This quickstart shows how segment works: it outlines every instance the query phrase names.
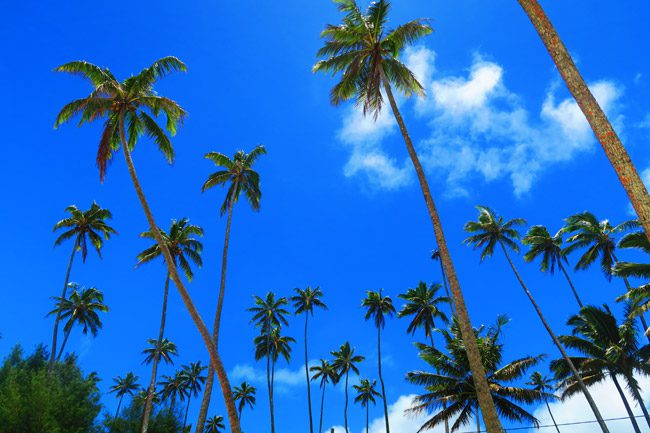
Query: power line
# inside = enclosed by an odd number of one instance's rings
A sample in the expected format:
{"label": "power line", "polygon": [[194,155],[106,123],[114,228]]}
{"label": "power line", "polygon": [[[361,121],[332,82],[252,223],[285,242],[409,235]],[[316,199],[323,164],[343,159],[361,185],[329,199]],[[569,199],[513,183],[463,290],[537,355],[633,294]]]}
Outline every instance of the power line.
{"label": "power line", "polygon": [[[530,426],[520,427],[504,428],[504,431],[507,432],[521,430],[534,429],[551,428],[555,428],[555,424],[547,424],[549,425]],[[584,421],[580,421],[563,423],[557,423],[557,427],[598,423],[598,420],[588,420]],[[617,421],[629,419],[631,418],[628,416],[623,416],[625,417],[611,418],[604,419],[604,421]],[[478,431],[471,431],[459,432],[462,433],[479,433],[477,432],[486,433],[488,430],[480,430]],[[635,418],[643,418],[645,415],[636,415]]]}

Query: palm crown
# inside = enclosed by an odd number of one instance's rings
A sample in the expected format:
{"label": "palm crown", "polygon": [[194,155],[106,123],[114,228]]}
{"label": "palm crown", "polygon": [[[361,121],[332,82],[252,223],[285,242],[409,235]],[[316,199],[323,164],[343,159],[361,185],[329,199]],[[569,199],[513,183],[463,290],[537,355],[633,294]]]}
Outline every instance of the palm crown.
{"label": "palm crown", "polygon": [[288,303],[288,300],[283,297],[276,299],[274,292],[268,292],[265,298],[254,296],[254,306],[247,310],[254,313],[251,321],[255,322],[256,326],[260,327],[263,333],[272,328],[278,327],[289,324],[285,316],[289,315],[289,311],[284,308]]}
{"label": "palm crown", "polygon": [[205,382],[207,377],[202,374],[208,368],[202,365],[200,361],[198,362],[193,362],[188,365],[184,365],[182,368],[181,373],[182,380],[188,396],[194,395],[196,397],[202,386]]}
{"label": "palm crown", "polygon": [[376,380],[371,381],[368,379],[361,379],[358,385],[353,385],[353,389],[358,392],[354,400],[355,403],[360,403],[362,407],[366,407],[370,403],[375,404],[376,402],[375,397],[381,397],[380,393],[376,391]]}
{"label": "palm crown", "polygon": [[288,363],[291,355],[291,344],[295,343],[295,339],[291,337],[281,335],[281,330],[279,327],[275,327],[268,332],[266,331],[261,334],[254,339],[255,349],[255,359],[259,360],[265,357],[270,357],[275,363],[281,355]]}
{"label": "palm crown", "polygon": [[88,247],[87,245],[88,239],[101,258],[101,249],[103,245],[103,240],[108,240],[112,234],[118,233],[105,222],[113,217],[108,209],[102,208],[94,201],[89,210],[83,211],[74,205],[69,206],[64,210],[70,214],[70,217],[61,220],[55,224],[53,231],[61,229],[66,229],[63,233],[59,235],[55,242],[55,246],[59,245],[64,241],[74,237],[78,239],[77,248],[82,252],[82,261],[85,262],[87,255]]}
{"label": "palm crown", "polygon": [[526,384],[533,387],[533,389],[539,392],[545,393],[553,390],[554,386],[551,380],[547,377],[542,375],[542,373],[536,371],[531,374],[529,381]]}
{"label": "palm crown", "polygon": [[446,314],[439,309],[439,305],[450,302],[449,298],[445,297],[437,296],[437,292],[441,289],[441,285],[434,283],[427,287],[426,283],[421,281],[415,288],[409,288],[405,294],[403,294],[397,296],[407,302],[398,313],[398,318],[414,316],[406,330],[413,335],[419,327],[423,329],[426,337],[431,337],[432,333],[435,328],[435,320],[437,319],[444,323],[448,323],[448,318]]}
{"label": "palm crown", "polygon": [[464,227],[465,231],[475,234],[465,239],[464,243],[474,246],[474,249],[482,248],[481,255],[481,261],[488,257],[492,256],[495,247],[498,244],[518,252],[519,248],[517,240],[521,237],[516,227],[525,224],[525,220],[520,218],[513,219],[506,221],[490,208],[483,206],[477,206],[479,213],[478,220],[467,222]]}
{"label": "palm crown", "polygon": [[74,283],[70,284],[74,289],[69,298],[56,297],[56,308],[49,313],[49,315],[59,314],[62,319],[68,319],[64,327],[64,332],[69,332],[75,324],[81,325],[83,334],[90,332],[93,336],[97,336],[98,330],[102,328],[102,324],[98,313],[103,312],[108,312],[108,308],[104,303],[103,293],[94,287],[88,288],[80,288]]}
{"label": "palm crown", "polygon": [[139,377],[130,372],[124,377],[119,376],[113,379],[114,385],[112,385],[109,391],[111,393],[115,393],[118,398],[123,396],[127,394],[132,395],[141,388],[137,382]]}
{"label": "palm crown", "polygon": [[300,314],[304,313],[313,315],[314,307],[325,309],[327,309],[326,304],[321,300],[323,293],[319,287],[314,288],[308,287],[305,289],[296,288],[295,291],[296,295],[292,296],[290,299],[295,309],[295,314]]}
{"label": "palm crown", "polygon": [[562,231],[560,231],[553,236],[550,235],[547,228],[541,225],[537,225],[531,227],[523,238],[522,243],[528,246],[529,250],[524,255],[524,260],[530,262],[541,256],[540,268],[543,273],[549,271],[552,275],[555,271],[556,265],[561,267],[561,262],[568,263],[565,252],[562,248],[563,241],[562,236]]}
{"label": "palm crown", "polygon": [[363,356],[354,354],[354,349],[351,347],[349,341],[340,346],[339,351],[332,351],[331,353],[334,358],[332,366],[339,377],[351,371],[359,375],[359,370],[356,364],[361,362],[366,358]]}
{"label": "palm crown", "polygon": [[362,302],[361,306],[366,308],[365,320],[373,319],[375,324],[379,328],[383,328],[385,325],[385,316],[392,316],[396,311],[391,298],[388,296],[383,296],[381,291],[377,292],[373,291],[367,291],[367,295]]}
{"label": "palm crown", "polygon": [[173,376],[163,376],[161,381],[159,383],[162,387],[162,397],[164,400],[171,399],[173,403],[177,397],[185,398],[187,391],[184,382],[184,375],[182,370],[178,370]]}
{"label": "palm crown", "polygon": [[204,433],[218,433],[224,430],[225,428],[224,420],[223,416],[218,416],[216,415],[207,419],[204,428]]}
{"label": "palm crown", "polygon": [[157,339],[148,339],[149,345],[151,346],[142,351],[145,356],[144,364],[148,364],[152,362],[156,356],[168,364],[173,364],[172,356],[177,356],[178,352],[175,343],[164,337],[159,343]]}
{"label": "palm crown", "polygon": [[238,403],[238,409],[240,413],[247,404],[252,410],[256,402],[256,387],[253,386],[246,382],[242,382],[241,386],[235,386],[233,390],[233,395],[235,399]]}
{"label": "palm crown", "polygon": [[310,367],[309,371],[313,373],[311,380],[316,380],[320,379],[320,388],[324,387],[328,382],[335,384],[338,382],[339,378],[335,366],[326,360],[320,359],[320,364]]}

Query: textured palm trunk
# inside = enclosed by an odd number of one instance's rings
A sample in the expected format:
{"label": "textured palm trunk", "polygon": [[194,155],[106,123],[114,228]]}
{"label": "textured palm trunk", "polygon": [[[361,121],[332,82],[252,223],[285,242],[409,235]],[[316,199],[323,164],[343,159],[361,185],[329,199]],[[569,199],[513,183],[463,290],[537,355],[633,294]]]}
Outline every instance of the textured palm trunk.
{"label": "textured palm trunk", "polygon": [[579,385],[603,432],[604,433],[609,433],[609,430],[605,423],[597,406],[578,371],[550,326],[546,320],[534,298],[522,279],[510,257],[503,243],[499,242],[505,256],[509,264],[522,288],[529,299],[542,323],[552,340],[557,347]]}
{"label": "textured palm trunk", "polygon": [[641,433],[641,431],[631,408],[623,390],[620,385],[615,375],[610,373],[610,376],[620,396],[634,429],[635,433]]}
{"label": "textured palm trunk", "polygon": [[556,421],[554,417],[547,399],[545,398],[544,397],[544,401],[550,416],[553,423],[556,429],[557,433],[561,433]]}
{"label": "textured palm trunk", "polygon": [[[228,213],[222,257],[222,261],[220,285],[217,308],[215,315],[215,320],[213,326],[213,334],[215,349],[218,353],[220,324],[225,294],[226,282],[227,262],[229,243],[232,215],[234,202],[230,201],[228,208]],[[214,369],[209,365],[203,397],[196,426],[195,433],[203,433],[204,426],[210,403],[214,379]]]}
{"label": "textured palm trunk", "polygon": [[473,330],[461,289],[446,242],[440,218],[438,213],[423,169],[413,145],[407,129],[396,103],[390,86],[382,71],[382,81],[393,112],[398,124],[406,145],[408,153],[413,164],[420,184],[426,205],[432,224],[442,263],[448,279],[459,321],[462,336],[466,342],[465,347],[473,377],[478,401],[482,410],[483,419],[488,433],[503,433],[503,428],[497,414],[487,381],[485,372],[474,336]]}
{"label": "textured palm trunk", "polygon": [[308,361],[308,323],[309,311],[305,311],[305,326],[304,330],[305,346],[304,350],[305,364],[305,371],[307,390],[309,419],[310,433],[313,433],[313,424],[312,409],[311,394]]}
{"label": "textured palm trunk", "polygon": [[[148,429],[149,420],[152,408],[152,401],[155,391],[155,387],[157,376],[157,371],[160,355],[158,351],[155,351],[152,363],[152,370],[150,382],[147,392],[143,414],[141,433],[147,433]],[[166,321],[166,316],[170,278],[168,271],[165,281],[161,317],[157,342],[159,348],[163,339]]]}
{"label": "textured palm trunk", "polygon": [[[66,298],[70,275],[74,257],[77,249],[79,245],[79,235],[77,235],[74,244],[70,257],[66,272],[64,285],[62,291],[61,298],[65,299]],[[51,371],[54,365],[56,354],[57,346],[58,328],[60,320],[60,311],[58,311],[55,320],[52,342],[51,353],[50,357],[49,370]]]}
{"label": "textured palm trunk", "polygon": [[645,186],[632,162],[630,157],[603,111],[589,89],[572,59],[570,54],[540,4],[535,0],[517,0],[528,16],[547,49],[567,86],[586,118],[607,156],[627,194],[637,214],[647,236],[650,241],[650,197]]}
{"label": "textured palm trunk", "polygon": [[210,334],[179,275],[169,250],[163,240],[149,206],[137,176],[125,136],[124,127],[124,112],[121,112],[119,118],[119,133],[128,170],[135,190],[155,239],[161,249],[170,277],[176,286],[183,301],[202,338],[210,356],[211,364],[217,373],[226,405],[230,425],[232,433],[242,433],[233,396],[229,381],[221,359],[217,352]]}
{"label": "textured palm trunk", "polygon": [[567,281],[580,308],[582,308],[583,304],[578,294],[576,289],[573,284],[572,281],[569,276],[568,273],[562,264],[560,260],[558,262],[559,267],[563,273],[566,278]]}
{"label": "textured palm trunk", "polygon": [[119,415],[120,410],[122,403],[124,395],[124,394],[120,396],[120,397],[113,421],[111,424],[111,427],[109,431],[110,433],[114,429],[117,418]]}
{"label": "textured palm trunk", "polygon": [[386,433],[390,433],[389,421],[388,416],[387,400],[384,382],[382,373],[381,352],[381,329],[378,325],[377,330],[378,357],[378,374],[380,382],[382,394],[382,398],[384,410],[385,425],[386,429]]}
{"label": "textured palm trunk", "polygon": [[70,330],[65,331],[64,335],[64,339],[61,346],[60,350],[56,358],[56,361],[59,361],[63,353],[67,342],[71,332],[71,328]]}
{"label": "textured palm trunk", "polygon": [[319,429],[319,433],[322,433],[322,428],[324,409],[325,395],[325,391],[326,383],[324,383],[322,387],[322,393],[320,410]]}
{"label": "textured palm trunk", "polygon": [[349,433],[348,424],[347,412],[348,406],[348,388],[349,368],[346,372],[345,389],[345,394],[344,415],[344,425],[346,433]]}
{"label": "textured palm trunk", "polygon": [[[645,419],[649,426],[650,426],[650,414],[649,414],[642,396],[639,391],[638,389],[632,388],[630,390],[641,409]],[[630,382],[634,381],[634,379],[633,374],[630,378]]]}

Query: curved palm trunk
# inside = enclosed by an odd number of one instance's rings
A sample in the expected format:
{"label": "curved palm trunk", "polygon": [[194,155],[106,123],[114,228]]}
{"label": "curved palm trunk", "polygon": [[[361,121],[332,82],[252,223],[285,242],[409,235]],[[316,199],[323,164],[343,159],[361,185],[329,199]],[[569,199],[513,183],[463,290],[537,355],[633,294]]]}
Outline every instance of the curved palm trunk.
{"label": "curved palm trunk", "polygon": [[121,406],[124,396],[124,394],[123,393],[120,397],[113,421],[111,424],[111,427],[109,431],[110,432],[114,429],[117,418],[119,415],[120,410]]}
{"label": "curved palm trunk", "polygon": [[573,97],[582,111],[603,148],[621,183],[627,193],[648,238],[650,241],[650,197],[646,188],[623,145],[605,114],[587,86],[560,37],[542,8],[536,0],[517,0],[528,16],[547,49]]}
{"label": "curved palm trunk", "polygon": [[[645,419],[649,426],[650,426],[650,414],[649,414],[642,396],[641,395],[638,389],[629,387],[631,388],[629,388],[632,393],[634,398],[637,402],[641,409]],[[634,378],[632,377],[630,381],[631,382],[632,382]]]}
{"label": "curved palm trunk", "polygon": [[390,433],[388,414],[387,401],[384,382],[382,373],[381,352],[381,329],[378,325],[377,329],[378,329],[377,337],[378,345],[378,374],[380,382],[382,394],[382,398],[384,410],[386,433]]}
{"label": "curved palm trunk", "polygon": [[610,375],[621,398],[627,413],[633,426],[634,431],[637,433],[641,433],[641,431],[636,420],[636,419],[623,390],[620,385],[615,375],[610,373]]}
{"label": "curved palm trunk", "polygon": [[177,288],[182,299],[204,342],[210,356],[211,363],[217,374],[225,401],[232,433],[241,433],[241,429],[231,387],[221,359],[217,352],[210,334],[179,275],[169,250],[163,241],[137,176],[129,148],[126,141],[124,129],[124,112],[121,112],[119,118],[119,130],[122,147],[129,173],[135,190],[155,239],[161,249],[170,277]]}
{"label": "curved palm trunk", "polygon": [[391,88],[382,71],[381,71],[384,88],[403,137],[410,157],[415,169],[433,227],[441,261],[446,272],[457,313],[462,336],[468,336],[465,347],[473,377],[478,400],[482,410],[484,422],[489,433],[500,433],[504,431],[496,411],[486,378],[485,370],[482,364],[477,345],[475,341],[472,326],[461,289],[446,242],[440,218],[428,185],[424,171],[414,148],[406,126],[395,101]]}
{"label": "curved palm trunk", "polygon": [[59,352],[56,358],[56,361],[59,361],[63,353],[67,342],[71,332],[71,328],[70,330],[65,331],[64,338]]}
{"label": "curved palm trunk", "polygon": [[564,267],[561,262],[561,260],[558,260],[558,263],[559,267],[563,273],[567,281],[580,308],[582,308],[583,304],[578,294],[576,289],[573,284],[572,281],[569,276],[568,273]]}
{"label": "curved palm trunk", "polygon": [[185,432],[185,428],[186,428],[188,414],[191,400],[191,396],[188,396],[188,403],[186,407],[186,411],[185,411],[183,427],[182,431]]}
{"label": "curved palm trunk", "polygon": [[[77,249],[79,245],[79,235],[77,235],[74,244],[70,257],[66,272],[64,285],[62,291],[61,298],[65,299],[66,298],[70,275],[74,257]],[[60,321],[60,313],[58,311],[55,319],[50,358],[49,369],[51,371],[55,361],[57,345],[58,330],[58,326]]]}
{"label": "curved palm trunk", "polygon": [[[152,364],[152,370],[150,382],[147,392],[147,396],[145,400],[141,430],[141,433],[147,433],[148,429],[149,420],[152,408],[152,401],[155,390],[155,386],[157,377],[157,370],[160,357],[158,352],[155,352]],[[157,341],[159,347],[163,339],[166,320],[166,316],[168,297],[170,278],[169,271],[166,276],[165,282],[160,324],[159,329],[159,333]]]}
{"label": "curved palm trunk", "polygon": [[322,427],[324,410],[325,394],[325,390],[326,384],[324,383],[323,385],[320,410],[319,429],[319,433],[322,433]]}
{"label": "curved palm trunk", "polygon": [[[215,320],[213,326],[213,334],[215,349],[218,352],[219,335],[221,318],[225,293],[226,281],[227,261],[232,215],[234,202],[231,201],[228,207],[228,213],[222,257],[222,261],[220,285],[217,308],[215,316]],[[214,368],[209,364],[203,397],[196,426],[195,433],[203,433],[204,426],[210,403],[214,379]]]}
{"label": "curved palm trunk", "polygon": [[561,433],[556,421],[554,417],[550,408],[550,406],[547,399],[545,398],[544,397],[544,401],[550,416],[553,423],[556,429],[557,433]]}
{"label": "curved palm trunk", "polygon": [[346,372],[345,389],[345,395],[344,416],[344,425],[346,433],[349,433],[348,424],[347,412],[348,406],[348,388],[349,368]]}
{"label": "curved palm trunk", "polygon": [[603,432],[604,433],[609,433],[609,430],[605,423],[597,406],[578,371],[550,326],[546,320],[534,298],[529,290],[523,281],[509,255],[503,243],[499,242],[509,264],[522,288],[529,299],[547,332],[560,352],[562,357],[569,367],[574,377],[578,383]]}
{"label": "curved palm trunk", "polygon": [[305,364],[305,372],[307,388],[308,406],[309,419],[310,433],[313,433],[313,424],[312,409],[310,383],[308,363],[308,322],[309,312],[305,310],[305,326],[304,330],[305,346],[304,350]]}

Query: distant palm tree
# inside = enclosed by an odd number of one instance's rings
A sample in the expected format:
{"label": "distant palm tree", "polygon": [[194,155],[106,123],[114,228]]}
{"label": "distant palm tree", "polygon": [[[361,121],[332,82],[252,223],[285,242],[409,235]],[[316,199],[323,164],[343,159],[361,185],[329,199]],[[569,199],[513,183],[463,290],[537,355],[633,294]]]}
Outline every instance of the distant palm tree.
{"label": "distant palm tree", "polygon": [[562,237],[563,231],[561,230],[552,237],[546,227],[541,225],[537,225],[531,227],[522,239],[523,244],[529,246],[529,250],[524,255],[524,260],[530,262],[541,256],[540,270],[543,272],[549,272],[554,275],[556,265],[563,273],[567,281],[580,308],[582,308],[583,304],[564,266],[565,263],[568,264],[566,252],[562,247],[563,241]]}
{"label": "distant palm tree", "polygon": [[175,343],[166,338],[161,341],[154,339],[149,339],[146,341],[151,345],[142,352],[145,356],[143,363],[147,365],[157,358],[168,364],[173,364],[172,356],[178,356],[178,352]]}
{"label": "distant palm tree", "polygon": [[455,308],[453,301],[453,298],[449,292],[448,281],[444,268],[440,255],[440,249],[436,249],[432,251],[431,256],[432,260],[436,261],[440,263],[440,267],[442,280],[442,283],[444,287],[446,295],[449,300],[453,314],[456,315]]}
{"label": "distant palm tree", "polygon": [[320,380],[320,386],[322,390],[319,424],[319,428],[318,433],[322,433],[322,426],[324,409],[325,395],[325,388],[328,383],[336,384],[340,379],[334,366],[324,359],[320,359],[320,364],[310,367],[310,371],[314,373],[311,380]]}
{"label": "distant palm tree", "polygon": [[519,218],[506,221],[491,209],[484,206],[478,206],[479,216],[477,221],[471,221],[465,224],[464,230],[473,234],[464,241],[467,245],[473,245],[475,250],[481,248],[481,260],[492,256],[496,246],[500,247],[523,290],[534,308],[543,325],[569,367],[586,398],[588,403],[600,425],[604,424],[599,410],[577,369],[573,364],[561,343],[548,323],[532,294],[524,282],[511,259],[506,246],[518,254],[519,248],[517,241],[521,237],[516,227],[525,224],[525,220]]}
{"label": "distant palm tree", "polygon": [[88,288],[82,288],[75,283],[68,283],[74,289],[69,298],[56,297],[56,307],[47,315],[56,315],[62,319],[67,320],[64,326],[64,339],[56,358],[57,362],[61,357],[71,332],[75,325],[81,326],[83,335],[86,335],[89,331],[94,338],[102,327],[102,324],[98,313],[108,312],[109,308],[104,303],[103,293],[94,287]]}
{"label": "distant palm tree", "polygon": [[183,386],[186,391],[187,404],[186,406],[183,425],[183,432],[187,424],[187,420],[191,399],[193,397],[197,397],[202,388],[202,386],[205,382],[207,377],[202,374],[208,367],[201,365],[200,361],[198,362],[193,362],[188,365],[182,366],[181,375],[183,379]]}
{"label": "distant palm tree", "polygon": [[[195,237],[203,235],[203,229],[199,226],[190,224],[186,217],[179,220],[172,220],[169,232],[158,229],[176,265],[180,267],[189,281],[193,280],[193,272],[189,262],[193,263],[198,267],[202,267],[202,260],[201,255],[203,246]],[[150,262],[162,256],[161,248],[155,241],[152,231],[145,231],[140,237],[154,240],[154,244],[137,255],[138,262],[136,266]],[[170,276],[167,271],[165,280],[161,316],[158,337],[158,342],[162,341],[164,337]],[[152,407],[151,400],[146,400],[145,405],[141,431],[147,431]],[[149,386],[151,390],[155,388],[157,377],[158,359],[154,358],[152,364],[152,371]]]}
{"label": "distant palm tree", "polygon": [[208,419],[207,419],[204,431],[204,433],[218,433],[223,432],[225,428],[223,416],[214,416]]}
{"label": "distant palm tree", "polygon": [[[71,216],[61,220],[55,224],[53,231],[65,229],[63,233],[59,235],[55,242],[55,247],[60,245],[66,240],[74,238],[74,243],[66,271],[64,284],[60,298],[66,298],[73,261],[77,251],[80,251],[82,260],[85,264],[88,248],[88,241],[94,247],[100,258],[104,240],[108,240],[112,234],[118,234],[115,230],[107,224],[106,220],[110,220],[113,216],[108,209],[102,208],[94,201],[89,210],[83,211],[78,208],[74,205],[68,206],[65,210]],[[57,314],[55,321],[52,342],[49,368],[51,369],[54,363],[57,351],[58,326],[61,316]]]}
{"label": "distant palm tree", "polygon": [[354,349],[350,347],[349,341],[340,346],[339,351],[332,351],[331,353],[334,359],[331,365],[339,379],[345,374],[345,395],[344,418],[345,429],[346,433],[349,433],[347,413],[348,403],[348,394],[349,372],[351,371],[358,375],[359,371],[357,364],[363,361],[365,357],[354,354]]}
{"label": "distant palm tree", "polygon": [[142,387],[137,382],[139,378],[129,371],[125,377],[118,376],[113,379],[114,385],[110,387],[109,393],[115,393],[119,400],[118,404],[111,428],[111,431],[114,427],[114,424],[119,414],[123,399],[126,394],[132,396]]}
{"label": "distant palm tree", "polygon": [[183,399],[186,392],[184,385],[184,378],[182,370],[177,370],[173,376],[164,375],[159,383],[162,387],[162,400],[170,400],[169,412],[174,412],[175,403],[177,398]]}
{"label": "distant palm tree", "polygon": [[359,385],[353,385],[353,389],[358,392],[354,400],[355,403],[360,403],[362,407],[366,408],[366,433],[370,432],[369,431],[369,403],[376,404],[376,398],[377,396],[381,398],[381,394],[375,390],[376,384],[376,380],[371,381],[368,379],[361,379]]}
{"label": "distant palm tree", "polygon": [[256,402],[256,387],[251,385],[246,382],[242,382],[241,386],[235,386],[233,392],[234,397],[236,402],[238,402],[238,413],[240,421],[242,417],[242,412],[245,407],[248,406],[253,409]]}
{"label": "distant palm tree", "polygon": [[415,288],[409,288],[406,293],[398,295],[399,298],[405,300],[406,302],[398,314],[398,318],[413,317],[406,331],[413,335],[419,329],[423,329],[425,337],[429,338],[432,346],[435,346],[433,336],[433,332],[436,328],[436,319],[446,325],[449,320],[447,315],[438,307],[445,303],[450,303],[450,298],[446,297],[438,296],[437,293],[441,288],[440,284],[435,283],[428,286],[421,280]]}
{"label": "distant palm tree", "polygon": [[[557,432],[561,433],[559,428],[554,417],[549,404],[547,396],[552,393],[554,387],[551,382],[548,378],[543,376],[540,372],[533,372],[530,377],[530,380],[526,384],[533,387],[533,389],[540,393],[540,397],[544,402],[555,427]],[[554,394],[551,398],[555,398]]]}
{"label": "distant palm tree", "polygon": [[[205,155],[206,159],[211,159],[220,170],[210,175],[203,186],[202,192],[219,185],[224,187],[229,183],[228,190],[220,211],[220,217],[227,213],[227,218],[222,256],[221,276],[217,307],[213,328],[213,335],[215,347],[218,352],[219,333],[226,285],[227,262],[233,207],[243,192],[253,211],[259,211],[261,197],[260,180],[259,174],[253,169],[253,165],[261,155],[266,154],[266,149],[262,145],[255,147],[248,155],[243,151],[237,151],[232,159],[219,152],[210,152]],[[197,433],[202,433],[210,402],[215,373],[213,367],[209,366],[205,389],[195,431]],[[230,386],[225,370],[217,372],[221,386]]]}
{"label": "distant palm tree", "polygon": [[296,295],[292,296],[290,299],[294,306],[296,315],[304,313],[305,317],[304,337],[305,341],[304,352],[304,365],[307,384],[308,410],[310,433],[313,433],[313,426],[310,381],[308,362],[309,361],[308,352],[308,317],[313,314],[315,307],[327,309],[326,305],[321,299],[323,293],[319,287],[314,288],[308,287],[305,289],[295,288]]}
{"label": "distant palm tree", "polygon": [[371,291],[367,291],[367,295],[361,305],[366,308],[366,312],[365,319],[368,320],[372,319],[377,329],[378,363],[378,374],[380,382],[382,399],[383,401],[386,433],[390,433],[386,392],[382,373],[381,352],[381,331],[385,326],[385,317],[394,315],[396,311],[391,298],[388,296],[383,296],[380,288],[380,292]]}
{"label": "distant palm tree", "polygon": [[[142,387],[138,393],[133,397],[133,401],[136,407],[142,408],[144,405],[149,393],[148,394],[147,388]],[[159,393],[154,389],[152,400],[153,405],[160,404],[161,400]]]}

